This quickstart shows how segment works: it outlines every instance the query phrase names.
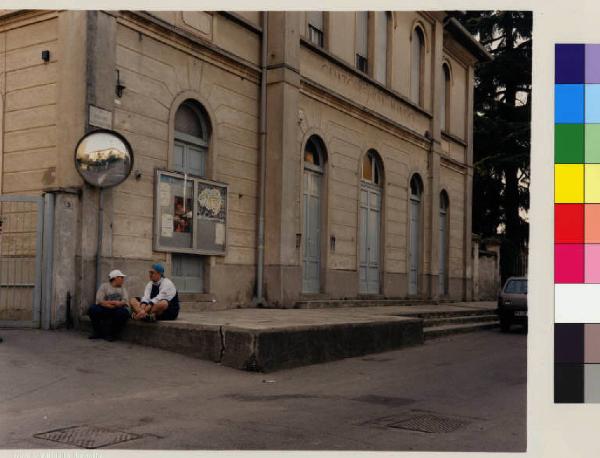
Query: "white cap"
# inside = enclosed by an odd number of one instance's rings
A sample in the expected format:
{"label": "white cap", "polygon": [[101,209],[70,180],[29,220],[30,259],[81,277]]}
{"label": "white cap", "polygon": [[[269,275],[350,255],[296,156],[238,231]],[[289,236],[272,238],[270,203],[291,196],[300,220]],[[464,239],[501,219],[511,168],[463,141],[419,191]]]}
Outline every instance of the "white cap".
{"label": "white cap", "polygon": [[120,270],[114,270],[109,273],[109,279],[111,279],[111,280],[117,277],[126,277],[125,273],[124,275]]}

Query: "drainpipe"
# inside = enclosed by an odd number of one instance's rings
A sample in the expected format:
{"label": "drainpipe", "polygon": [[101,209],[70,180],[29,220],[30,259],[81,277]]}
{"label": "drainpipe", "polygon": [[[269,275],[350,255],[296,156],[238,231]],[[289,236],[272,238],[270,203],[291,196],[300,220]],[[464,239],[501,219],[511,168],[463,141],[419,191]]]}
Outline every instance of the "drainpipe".
{"label": "drainpipe", "polygon": [[267,304],[263,294],[264,258],[265,222],[266,164],[266,76],[267,54],[267,35],[268,11],[262,11],[261,59],[260,111],[259,139],[260,157],[259,165],[260,169],[259,176],[259,194],[258,217],[257,246],[257,257],[256,294],[253,300],[253,306],[262,306]]}
{"label": "drainpipe", "polygon": [[54,221],[55,195],[50,192],[44,193],[44,216],[43,239],[43,267],[42,290],[42,306],[41,327],[46,330],[51,329],[52,324],[53,276],[54,242]]}
{"label": "drainpipe", "polygon": [[97,235],[97,243],[95,265],[95,272],[96,276],[95,280],[96,286],[96,291],[98,290],[102,281],[101,278],[101,257],[103,241],[103,237],[104,197],[104,192],[103,188],[98,188],[99,192],[98,214]]}

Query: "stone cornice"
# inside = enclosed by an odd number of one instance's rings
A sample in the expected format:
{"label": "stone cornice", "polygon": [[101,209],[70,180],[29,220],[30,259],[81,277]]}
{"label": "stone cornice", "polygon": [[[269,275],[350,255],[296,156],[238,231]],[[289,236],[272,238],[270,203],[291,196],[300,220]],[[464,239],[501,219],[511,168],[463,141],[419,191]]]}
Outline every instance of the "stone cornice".
{"label": "stone cornice", "polygon": [[359,104],[325,87],[306,77],[301,77],[301,93],[344,113],[368,123],[399,137],[417,146],[429,150],[432,140],[393,120],[385,116]]}
{"label": "stone cornice", "polygon": [[252,32],[256,33],[258,35],[262,35],[262,27],[257,26],[240,15],[235,12],[229,11],[219,11],[218,13],[224,17],[230,20]]}
{"label": "stone cornice", "polygon": [[465,48],[461,44],[457,42],[446,32],[444,36],[444,43],[443,52],[454,59],[462,66],[465,68],[475,65],[477,63],[477,59]]}
{"label": "stone cornice", "polygon": [[464,147],[467,147],[467,142],[462,139],[446,131],[442,131],[442,137],[453,142],[458,144]]}
{"label": "stone cornice", "polygon": [[50,19],[57,18],[59,11],[57,10],[15,10],[1,15],[0,16],[0,32],[2,32],[18,27]]}
{"label": "stone cornice", "polygon": [[223,69],[254,82],[258,83],[260,79],[260,67],[218,46],[213,43],[159,19],[144,11],[119,11],[118,22],[149,35],[162,42],[193,54],[202,59]]}
{"label": "stone cornice", "polygon": [[[426,19],[429,23],[433,25],[436,21],[437,20],[441,21],[446,16],[446,12],[426,11],[417,11],[417,12],[422,18]],[[438,17],[436,17],[436,13],[440,13],[444,14],[442,18]]]}
{"label": "stone cornice", "polygon": [[357,78],[372,85],[394,99],[430,119],[432,118],[432,113],[424,109],[403,95],[394,90],[387,87],[378,81],[374,79],[350,65],[346,62],[320,47],[301,37],[301,45],[306,48],[318,54],[348,73]]}
{"label": "stone cornice", "polygon": [[468,170],[473,168],[474,166],[463,163],[452,158],[445,154],[440,154],[440,165],[444,166],[459,173],[465,174]]}
{"label": "stone cornice", "polygon": [[455,17],[450,17],[444,22],[444,27],[456,42],[458,42],[476,61],[485,62],[493,60],[493,58],[487,51],[469,32]]}

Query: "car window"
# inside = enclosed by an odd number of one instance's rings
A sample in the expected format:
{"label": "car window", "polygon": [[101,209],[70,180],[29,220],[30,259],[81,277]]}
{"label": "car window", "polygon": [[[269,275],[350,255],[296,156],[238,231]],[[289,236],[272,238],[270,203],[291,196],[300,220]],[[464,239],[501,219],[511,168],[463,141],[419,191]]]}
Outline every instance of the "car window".
{"label": "car window", "polygon": [[506,285],[504,291],[510,294],[527,294],[527,280],[510,280]]}

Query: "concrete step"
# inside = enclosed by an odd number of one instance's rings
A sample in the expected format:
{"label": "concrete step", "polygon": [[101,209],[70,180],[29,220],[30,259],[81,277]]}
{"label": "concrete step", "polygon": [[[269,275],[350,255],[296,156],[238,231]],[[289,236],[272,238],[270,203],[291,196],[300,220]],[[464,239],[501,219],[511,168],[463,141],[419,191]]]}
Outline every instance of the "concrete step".
{"label": "concrete step", "polygon": [[494,314],[495,315],[494,309],[483,308],[481,309],[472,309],[450,310],[452,311],[445,310],[421,312],[417,311],[413,312],[409,311],[403,311],[401,316],[408,316],[421,318],[425,320],[438,319],[446,319],[462,317],[475,317],[486,316]]}
{"label": "concrete step", "polygon": [[[320,322],[316,320],[312,323],[291,320],[282,324],[278,324],[255,317],[250,320],[222,321],[207,319],[206,314],[182,312],[177,320],[148,323],[129,320],[122,335],[122,340],[158,348],[212,361],[237,369],[259,372],[266,372],[392,350],[423,343],[423,323],[420,319],[394,316],[356,317],[340,321]],[[79,327],[82,331],[91,332],[91,323],[88,316],[79,318]]]}
{"label": "concrete step", "polygon": [[180,311],[185,312],[200,312],[209,311],[214,309],[215,305],[213,301],[180,301]]}
{"label": "concrete step", "polygon": [[447,317],[425,318],[424,321],[424,327],[427,328],[440,326],[444,325],[461,324],[465,323],[490,322],[494,322],[498,321],[498,316],[495,314],[487,314],[485,315],[476,315],[454,316]]}
{"label": "concrete step", "polygon": [[497,328],[500,324],[497,322],[478,322],[474,323],[469,323],[446,325],[436,326],[424,328],[424,336],[425,340],[451,335],[491,329]]}
{"label": "concrete step", "polygon": [[206,293],[199,293],[179,292],[178,294],[180,302],[214,302],[216,297],[212,294]]}
{"label": "concrete step", "polygon": [[[222,337],[219,326],[211,325],[194,325],[178,320],[166,322],[145,323],[129,320],[121,337],[125,341],[157,348],[215,362],[220,362],[222,355]],[[87,315],[79,318],[79,331],[91,333],[91,321]]]}
{"label": "concrete step", "polygon": [[386,306],[407,306],[427,304],[431,304],[432,300],[418,299],[386,299],[383,298],[379,299],[322,299],[299,301],[295,303],[293,308],[300,309],[330,308],[335,307],[363,307]]}

